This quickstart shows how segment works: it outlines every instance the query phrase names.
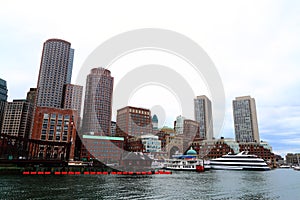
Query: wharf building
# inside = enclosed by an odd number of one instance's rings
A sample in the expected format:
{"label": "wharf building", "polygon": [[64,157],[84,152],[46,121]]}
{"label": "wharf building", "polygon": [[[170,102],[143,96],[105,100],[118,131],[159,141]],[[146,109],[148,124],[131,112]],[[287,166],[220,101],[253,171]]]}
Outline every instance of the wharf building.
{"label": "wharf building", "polygon": [[87,77],[86,83],[85,96],[83,116],[82,129],[82,134],[87,135],[110,136],[111,123],[112,107],[113,83],[114,79],[111,75],[110,71],[104,68],[93,68],[90,73]]}
{"label": "wharf building", "polygon": [[64,109],[59,108],[37,107],[35,111],[34,126],[32,132],[32,139],[39,141],[38,143],[31,143],[29,149],[29,157],[32,159],[45,159],[68,160],[74,160],[76,133],[76,124],[78,119],[78,115],[76,110]]}
{"label": "wharf building", "polygon": [[199,122],[199,130],[200,138],[209,140],[213,139],[213,126],[212,109],[212,105],[210,99],[204,95],[200,96],[197,96],[194,100],[194,109],[195,121]]}
{"label": "wharf building", "polygon": [[233,102],[233,115],[234,119],[235,137],[237,142],[255,142],[259,143],[260,141],[259,135],[257,118],[256,109],[255,99],[250,97],[251,96],[244,96],[242,97],[236,97],[236,98]]}
{"label": "wharf building", "polygon": [[122,137],[100,136],[92,135],[83,135],[82,138],[82,142],[84,145],[81,152],[81,159],[84,161],[90,161],[91,159],[95,159],[105,164],[110,164],[119,163],[121,158],[124,151],[123,149],[124,147],[124,138]]}

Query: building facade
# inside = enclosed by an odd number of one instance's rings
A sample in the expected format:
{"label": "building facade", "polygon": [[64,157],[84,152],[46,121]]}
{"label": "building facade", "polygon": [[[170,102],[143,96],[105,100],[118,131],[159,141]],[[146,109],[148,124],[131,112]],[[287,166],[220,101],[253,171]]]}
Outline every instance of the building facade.
{"label": "building facade", "polygon": [[157,132],[158,130],[158,120],[157,115],[154,114],[152,118],[153,131]]}
{"label": "building facade", "polygon": [[210,140],[213,139],[213,127],[212,108],[211,101],[204,95],[200,96],[197,96],[194,100],[194,111],[195,119],[198,123],[199,121],[199,130],[200,138],[202,139],[206,139]]}
{"label": "building facade", "polygon": [[13,100],[13,102],[8,102],[6,107],[5,109],[2,127],[2,134],[13,136],[16,136],[24,138],[29,138],[32,120],[33,114],[33,104],[30,103],[25,100]]}
{"label": "building facade", "polygon": [[70,54],[71,48],[71,43],[60,39],[49,39],[44,43],[43,48],[37,87],[37,92],[36,105],[40,107],[44,107],[61,108],[63,99],[63,94],[64,84],[68,83],[68,78],[73,68],[70,65],[70,58],[74,54]]}
{"label": "building facade", "polygon": [[116,136],[116,126],[117,128],[116,122],[112,121],[111,122],[111,135],[109,135],[113,137]]}
{"label": "building facade", "polygon": [[161,152],[161,141],[160,141],[158,136],[150,134],[146,134],[148,135],[142,135],[141,138],[142,143],[144,146],[145,151],[144,149],[144,151],[147,153],[157,152]]}
{"label": "building facade", "polygon": [[174,123],[175,134],[183,134],[183,122],[186,118],[180,115],[181,116],[177,116],[176,121]]}
{"label": "building facade", "polygon": [[113,83],[114,78],[111,76],[111,72],[109,70],[102,68],[94,68],[87,77],[86,84],[85,96],[83,116],[82,129],[82,133],[88,135],[103,135],[109,136],[110,134],[112,107]]}
{"label": "building facade", "polygon": [[78,114],[78,119],[77,130],[80,126],[80,121],[82,100],[83,86],[71,84],[65,84],[64,87],[63,99],[63,103],[62,107],[63,109],[67,109],[76,110]]}
{"label": "building facade", "polygon": [[153,130],[152,125],[151,111],[148,109],[129,106],[122,108],[117,111],[117,130],[116,132],[117,136],[139,136],[147,134],[152,134]]}
{"label": "building facade", "polygon": [[123,151],[124,142],[124,138],[122,137],[99,136],[87,135],[83,135],[82,138],[82,145],[81,158],[85,160],[96,159],[101,162],[105,164],[119,163],[120,162]]}
{"label": "building facade", "polygon": [[30,158],[50,159],[54,159],[63,160],[67,159],[72,160],[74,159],[74,154],[76,138],[76,124],[78,116],[76,110],[64,109],[53,108],[43,107],[36,107],[33,130],[32,131],[32,139],[41,141],[39,145],[31,146],[30,149]]}
{"label": "building facade", "polygon": [[184,152],[188,150],[189,150],[189,143],[195,140],[199,140],[199,122],[193,120],[185,119],[183,122],[183,150]]}
{"label": "building facade", "polygon": [[32,104],[35,105],[35,101],[37,90],[37,88],[30,88],[30,89],[27,93],[26,100]]}
{"label": "building facade", "polygon": [[0,134],[1,132],[2,122],[3,120],[5,107],[7,102],[7,95],[8,97],[7,93],[8,93],[6,81],[0,78]]}
{"label": "building facade", "polygon": [[233,113],[234,121],[235,133],[235,137],[237,142],[260,142],[258,127],[255,99],[250,97],[251,96],[245,96],[241,97],[236,97],[236,98],[233,102]]}

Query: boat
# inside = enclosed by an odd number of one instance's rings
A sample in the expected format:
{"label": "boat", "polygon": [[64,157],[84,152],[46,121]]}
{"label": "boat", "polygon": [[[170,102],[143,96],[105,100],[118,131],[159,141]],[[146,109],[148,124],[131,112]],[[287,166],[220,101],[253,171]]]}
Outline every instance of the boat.
{"label": "boat", "polygon": [[230,153],[219,158],[214,159],[210,160],[209,167],[210,165],[210,169],[234,170],[256,170],[261,171],[270,170],[270,168],[266,162],[262,159],[258,157],[255,155],[250,154],[249,155],[247,151],[243,151],[237,154],[232,154]]}
{"label": "boat", "polygon": [[164,165],[163,169],[182,171],[197,171],[199,172],[204,171],[203,161],[204,160],[197,158],[197,152],[191,148],[192,149],[188,150],[186,155],[174,155],[172,159],[166,159]]}
{"label": "boat", "polygon": [[155,159],[152,161],[151,168],[154,169],[162,169],[164,167],[164,163],[162,161]]}

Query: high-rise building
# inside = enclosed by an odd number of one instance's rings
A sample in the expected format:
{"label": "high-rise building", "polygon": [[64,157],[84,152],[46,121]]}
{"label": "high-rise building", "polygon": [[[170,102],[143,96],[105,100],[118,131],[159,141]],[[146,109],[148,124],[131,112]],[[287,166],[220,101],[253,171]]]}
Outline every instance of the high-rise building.
{"label": "high-rise building", "polygon": [[79,119],[78,120],[77,128],[79,128],[80,124],[81,107],[82,103],[82,96],[83,86],[76,85],[70,84],[65,84],[64,86],[63,103],[62,108],[65,109],[69,109],[76,110],[78,114]]}
{"label": "high-rise building", "polygon": [[241,97],[236,97],[236,98],[233,102],[233,111],[234,121],[235,133],[236,141],[239,142],[258,142],[260,141],[259,137],[258,126],[257,118],[256,109],[255,99],[250,97],[251,96],[245,96]]}
{"label": "high-rise building", "polygon": [[69,84],[71,83],[72,73],[73,65],[74,55],[74,51],[76,51],[72,48],[70,48],[69,60],[68,65],[67,75],[67,79],[66,83]]}
{"label": "high-rise building", "polygon": [[152,118],[152,120],[153,130],[156,131],[158,130],[158,120],[157,115],[154,114]]}
{"label": "high-rise building", "polygon": [[127,136],[125,135],[132,136],[139,136],[147,134],[152,134],[153,129],[152,126],[151,112],[149,109],[133,107],[132,106],[129,106],[122,108],[117,111],[117,130],[116,132],[117,136]]}
{"label": "high-rise building", "polygon": [[28,138],[30,133],[31,126],[33,113],[33,104],[30,103],[25,100],[13,100],[13,102],[8,102],[5,109],[2,127],[2,133],[6,135],[22,137],[23,138]]}
{"label": "high-rise building", "polygon": [[112,121],[111,122],[111,135],[110,136],[114,137],[116,134],[116,122]]}
{"label": "high-rise building", "polygon": [[5,106],[7,101],[7,95],[8,97],[7,92],[8,92],[7,88],[6,81],[0,78],[0,134],[1,132],[2,122],[4,115]]}
{"label": "high-rise building", "polygon": [[197,96],[194,100],[194,111],[195,119],[198,123],[199,121],[200,128],[199,126],[200,138],[202,139],[206,139],[211,140],[213,137],[213,125],[212,112],[212,108],[211,101],[204,95],[200,96]]}
{"label": "high-rise building", "polygon": [[100,135],[105,136],[105,135],[109,136],[110,134],[112,107],[113,82],[114,78],[111,76],[111,72],[104,68],[93,68],[87,78],[86,83],[85,96],[82,127],[82,133],[88,135]]}
{"label": "high-rise building", "polygon": [[26,100],[32,104],[33,105],[35,105],[35,100],[36,96],[37,88],[30,88],[30,89],[27,93],[27,95]]}
{"label": "high-rise building", "polygon": [[193,142],[194,140],[198,140],[199,138],[199,122],[193,120],[187,119],[186,118],[183,122],[183,151],[187,151],[189,148],[189,144]]}
{"label": "high-rise building", "polygon": [[185,119],[185,117],[184,117],[180,115],[181,116],[177,116],[176,121],[174,123],[175,134],[177,135],[179,134],[183,134],[183,122]]}
{"label": "high-rise building", "polygon": [[37,87],[37,91],[36,106],[43,107],[61,108],[63,99],[63,94],[64,84],[68,83],[72,72],[72,68],[71,64],[74,51],[71,50],[71,43],[60,39],[49,39],[44,43],[43,50],[40,67],[38,82]]}

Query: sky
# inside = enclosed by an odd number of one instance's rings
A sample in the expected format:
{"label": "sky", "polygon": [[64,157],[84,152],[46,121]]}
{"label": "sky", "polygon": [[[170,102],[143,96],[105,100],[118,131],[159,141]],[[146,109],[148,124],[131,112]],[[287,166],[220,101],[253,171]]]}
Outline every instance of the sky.
{"label": "sky", "polygon": [[[187,36],[203,48],[215,65],[222,80],[225,94],[225,119],[222,125],[222,130],[215,135],[234,138],[232,106],[232,101],[235,97],[249,95],[256,100],[260,139],[269,142],[276,154],[284,155],[288,152],[300,152],[300,105],[299,101],[300,93],[300,38],[300,2],[296,1],[261,0],[241,1],[236,0],[220,1],[201,1],[197,0],[185,1],[168,0],[162,1],[157,0],[145,1],[136,0],[120,1],[115,0],[105,1],[43,1],[27,1],[1,0],[0,5],[0,78],[7,80],[9,100],[18,99],[24,99],[30,87],[36,87],[43,42],[50,38],[59,38],[71,42],[75,52],[72,82],[75,83],[83,74],[78,74],[85,60],[94,49],[110,38],[127,31],[144,28],[157,28],[171,30]],[[178,57],[155,51],[142,51],[122,57],[112,65],[112,74],[115,78],[115,85],[125,76],[131,66],[138,66],[151,63],[167,65],[181,73],[183,78],[189,83],[197,95],[205,94],[210,98],[210,93],[203,80],[188,70],[181,71],[186,64],[178,59]],[[153,108],[160,114],[159,118],[164,119],[160,124],[171,126],[176,117],[180,112],[180,106],[174,95],[166,88],[155,85],[137,87],[128,101],[131,105]]]}

